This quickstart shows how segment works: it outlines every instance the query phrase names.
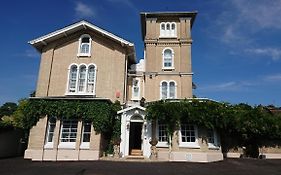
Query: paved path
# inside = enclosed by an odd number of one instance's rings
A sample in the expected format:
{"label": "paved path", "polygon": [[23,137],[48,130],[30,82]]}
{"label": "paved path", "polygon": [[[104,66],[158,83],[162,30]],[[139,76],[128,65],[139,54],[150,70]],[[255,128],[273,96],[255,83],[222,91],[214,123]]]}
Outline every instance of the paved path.
{"label": "paved path", "polygon": [[24,160],[20,157],[16,158],[0,159],[0,175],[179,175],[183,174],[192,175],[281,175],[281,160],[266,160],[244,159],[230,159],[222,161],[223,162],[210,163],[166,162],[119,162],[103,161],[81,162],[32,162],[28,160]]}

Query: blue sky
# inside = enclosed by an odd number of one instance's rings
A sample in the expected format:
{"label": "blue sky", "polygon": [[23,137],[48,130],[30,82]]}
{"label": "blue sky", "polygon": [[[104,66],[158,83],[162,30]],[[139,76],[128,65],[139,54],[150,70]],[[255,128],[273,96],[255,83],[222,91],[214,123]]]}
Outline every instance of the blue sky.
{"label": "blue sky", "polygon": [[225,1],[217,0],[141,0],[81,0],[76,1],[72,0],[59,1],[55,0],[17,1],[2,1],[0,8],[0,18],[2,23],[0,29],[1,41],[0,98],[0,104],[10,101],[15,102],[22,98],[27,97],[35,88],[39,67],[40,55],[26,42],[35,38],[48,33],[82,19],[86,19],[94,24],[135,43],[138,58],[143,58],[143,43],[141,37],[140,19],[139,12],[144,11],[199,11],[191,33],[194,41],[192,46],[193,80],[198,87],[193,93],[199,97],[207,97],[219,101],[224,101],[232,103],[247,103],[253,105],[263,104],[264,105],[273,104],[281,107],[281,0],[229,0]]}

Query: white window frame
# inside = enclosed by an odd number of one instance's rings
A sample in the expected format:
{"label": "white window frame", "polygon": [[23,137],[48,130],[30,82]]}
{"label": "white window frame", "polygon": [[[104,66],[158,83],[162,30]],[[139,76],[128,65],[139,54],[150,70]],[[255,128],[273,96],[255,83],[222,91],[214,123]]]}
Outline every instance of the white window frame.
{"label": "white window frame", "polygon": [[[95,93],[96,76],[96,66],[92,64],[88,65],[87,73],[86,77],[87,75],[87,79],[86,82],[87,80],[86,85],[87,86],[86,89],[87,93]],[[90,68],[92,68],[93,66],[94,70],[93,74],[94,74],[93,78],[93,82],[88,81],[90,80],[89,72],[90,74]],[[91,87],[88,85],[91,85],[93,89],[93,92],[89,91],[89,87]]]}
{"label": "white window frame", "polygon": [[[195,148],[200,148],[200,146],[198,140],[198,130],[197,126],[193,124],[184,123],[180,125],[180,128],[178,132],[179,138],[179,147]],[[181,131],[182,125],[193,125],[194,129],[195,137],[195,142],[183,142],[182,140],[182,136]]]}
{"label": "white window frame", "polygon": [[[89,149],[90,147],[91,137],[91,133],[93,129],[92,127],[92,123],[89,121],[83,121],[82,124],[82,128],[81,141],[80,148],[83,149]],[[89,142],[84,142],[83,139],[84,141],[84,136],[85,134],[89,134],[90,135],[90,139]],[[90,125],[90,131],[85,132],[85,125]]]}
{"label": "white window frame", "polygon": [[[141,85],[140,87],[141,79],[139,78],[133,78],[132,81],[132,96],[131,100],[140,100],[140,93],[141,91],[140,89]],[[137,89],[138,87],[138,95],[136,96],[134,96],[134,90],[135,86]],[[137,81],[138,82],[136,86],[135,85],[135,83],[133,82]]]}
{"label": "white window frame", "polygon": [[[77,140],[78,130],[78,120],[74,119],[63,119],[61,122],[60,138],[60,142],[59,143],[58,148],[71,149],[75,149]],[[64,130],[64,129],[68,130],[68,131],[64,133],[68,133],[70,135],[66,138],[63,138]],[[65,124],[64,122],[71,122],[70,127],[68,128],[64,128]],[[76,141],[69,141],[74,139],[69,136],[73,133],[77,134],[76,135],[75,139],[74,140]],[[73,125],[75,125],[71,123],[75,123],[76,123],[76,128],[76,132],[72,132],[74,129],[75,131],[75,127],[71,126]],[[62,141],[64,139],[68,139],[70,140],[66,142]]]}
{"label": "white window frame", "polygon": [[[87,77],[88,69],[87,65],[83,64],[79,66],[78,74],[77,85],[77,92],[80,93],[85,93],[87,88],[86,86],[87,84]],[[85,76],[84,74],[84,79],[81,78],[80,75],[81,77],[81,72],[82,68],[85,68],[85,73],[84,71]],[[80,91],[80,82],[81,80],[85,80],[84,81],[81,87],[83,87],[82,91],[81,89]]]}
{"label": "white window frame", "polygon": [[[78,52],[77,56],[80,57],[90,57],[91,55],[92,40],[91,36],[88,34],[84,34],[82,35],[81,35],[79,39]],[[89,52],[87,53],[81,53],[81,47],[83,43],[82,44],[82,39],[85,38],[89,38]]]}
{"label": "white window frame", "polygon": [[[87,65],[86,64],[82,64],[78,65],[74,63],[75,64],[71,64],[68,69],[68,73],[67,86],[65,95],[96,95],[96,82],[97,70],[97,66],[95,64],[91,63]],[[76,83],[76,84],[74,92],[70,92],[70,79],[71,69],[73,66],[77,66]],[[84,66],[86,67],[85,78],[84,86],[85,86],[83,91],[79,91],[79,81],[80,69],[83,65]],[[94,67],[94,82],[89,83],[89,78],[88,71],[89,67]],[[93,92],[89,92],[88,90],[89,86],[87,85],[92,84],[93,84]]]}
{"label": "white window frame", "polygon": [[166,124],[161,123],[157,122],[157,126],[156,133],[158,134],[156,134],[158,141],[157,145],[155,146],[160,147],[168,147],[169,146],[168,142],[169,138],[168,132],[166,133],[167,135],[167,141],[160,141],[159,138],[160,125],[166,125],[167,128],[169,126]]}
{"label": "white window frame", "polygon": [[[168,81],[169,80],[162,80],[160,83],[160,100],[171,99],[176,99],[177,97],[177,85],[176,81],[172,80]],[[164,99],[162,96],[162,83],[165,82],[167,83],[167,98]],[[173,97],[170,97],[170,84],[172,81],[175,85],[175,97],[171,98]]]}
{"label": "white window frame", "polygon": [[[161,22],[160,25],[160,36],[158,37],[163,38],[176,38],[177,36],[177,26],[176,22]],[[173,29],[172,31],[172,25],[176,26],[175,27],[174,31]],[[164,31],[162,28],[163,24],[164,26]],[[169,26],[169,30],[168,28]]]}
{"label": "white window frame", "polygon": [[[213,135],[214,143],[209,143],[208,137],[209,139],[208,134],[207,132],[207,137],[208,147],[210,149],[219,149],[218,140],[218,136],[216,130],[211,130],[213,132]],[[209,132],[210,130],[208,130],[206,131]]]}
{"label": "white window frame", "polygon": [[[173,49],[168,47],[169,48],[164,48],[162,52],[162,70],[171,70],[175,69],[174,66],[174,50]],[[170,50],[172,55],[170,56],[172,56],[171,61],[171,66],[170,67],[166,67],[165,64],[165,54],[164,54],[166,50]]]}
{"label": "white window frame", "polygon": [[[171,22],[171,26],[170,35],[172,37],[176,37],[177,35],[177,26],[175,22]],[[174,24],[175,29],[173,31],[172,27]]]}
{"label": "white window frame", "polygon": [[[56,118],[54,117],[49,117],[47,123],[47,130],[45,138],[45,143],[44,148],[53,148],[54,144],[54,135],[56,128]],[[50,135],[52,132],[52,140],[51,142],[49,141]],[[51,123],[52,118],[53,119],[55,119],[55,122],[53,123]],[[52,126],[53,128],[54,126],[53,131],[50,131]]]}

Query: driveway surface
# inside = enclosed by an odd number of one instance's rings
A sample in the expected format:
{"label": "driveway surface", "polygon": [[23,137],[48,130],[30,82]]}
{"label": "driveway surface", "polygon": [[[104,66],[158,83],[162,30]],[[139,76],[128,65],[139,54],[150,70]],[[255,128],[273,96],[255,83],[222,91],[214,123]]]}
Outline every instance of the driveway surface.
{"label": "driveway surface", "polygon": [[128,162],[110,161],[62,162],[33,162],[29,160],[25,160],[21,157],[14,158],[0,159],[0,175],[179,175],[183,174],[190,175],[281,175],[281,160],[268,160],[246,159],[228,159],[220,162],[210,163],[201,163],[179,162]]}

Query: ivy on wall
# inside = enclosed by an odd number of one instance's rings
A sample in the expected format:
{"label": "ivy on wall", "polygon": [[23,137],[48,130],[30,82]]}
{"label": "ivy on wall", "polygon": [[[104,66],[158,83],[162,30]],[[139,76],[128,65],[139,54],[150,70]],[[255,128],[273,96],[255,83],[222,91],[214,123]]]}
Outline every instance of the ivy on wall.
{"label": "ivy on wall", "polygon": [[17,121],[18,127],[26,129],[29,129],[36,124],[40,117],[46,116],[55,116],[59,119],[65,118],[70,119],[81,119],[91,121],[96,132],[101,133],[105,133],[112,132],[113,127],[115,123],[115,118],[117,111],[121,109],[119,102],[112,103],[108,101],[98,100],[70,100],[38,99],[27,99],[21,101],[17,111],[14,114]]}
{"label": "ivy on wall", "polygon": [[265,140],[281,140],[281,115],[275,115],[269,111],[266,107],[260,106],[255,106],[253,107],[246,104],[241,104],[233,105],[226,103],[220,103],[211,101],[185,100],[180,101],[159,101],[148,104],[146,111],[147,112],[146,117],[149,120],[157,120],[167,125],[168,134],[172,137],[174,131],[178,130],[180,123],[184,123],[186,122],[196,124],[196,125],[211,129],[217,129],[223,138],[234,138],[238,140],[238,145],[243,146],[251,144],[262,146],[265,144]]}

